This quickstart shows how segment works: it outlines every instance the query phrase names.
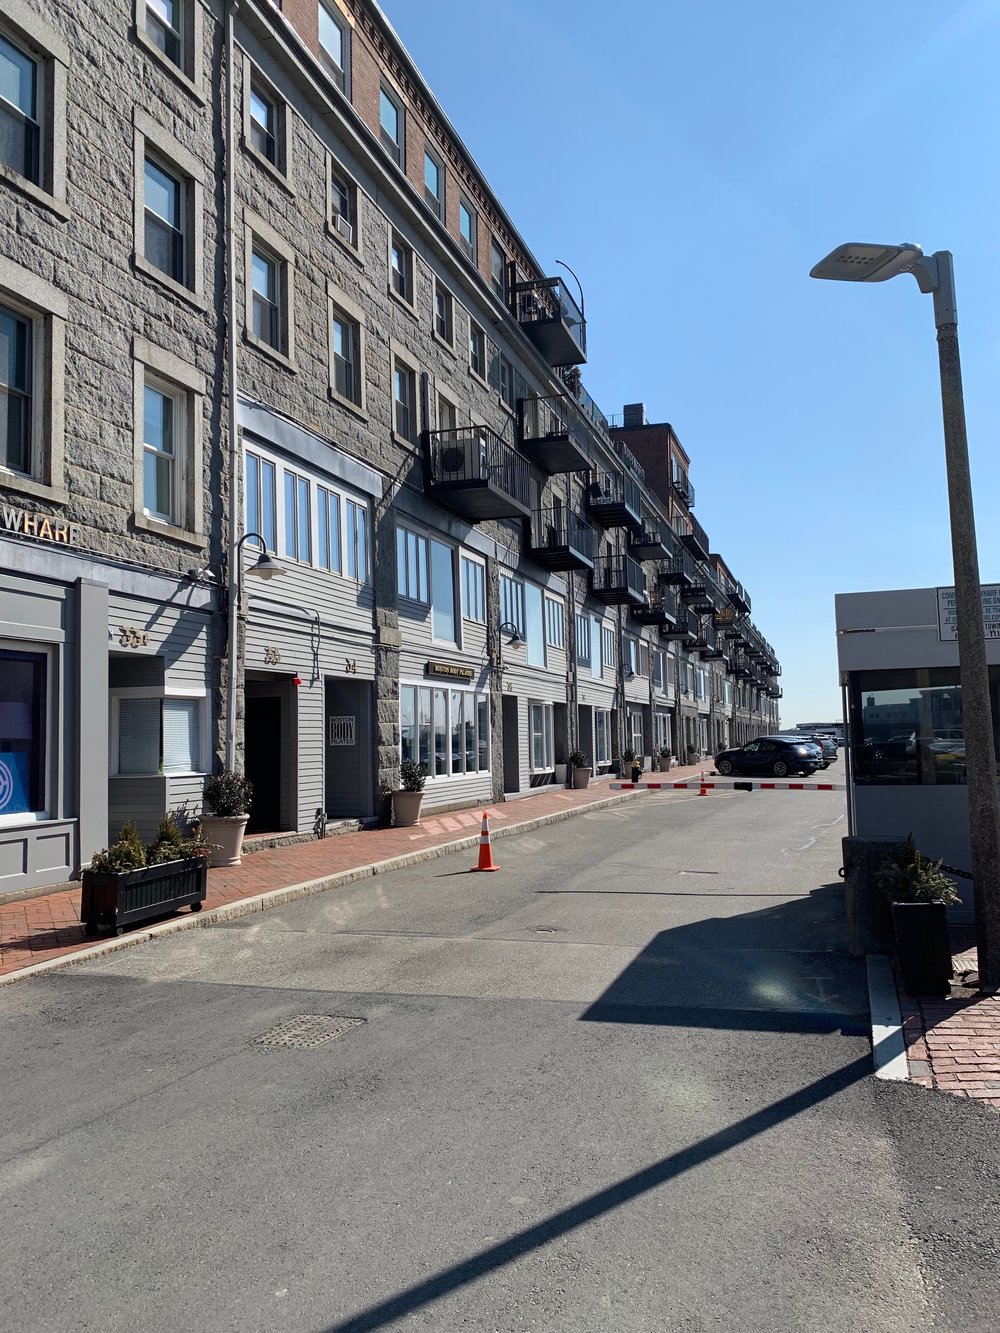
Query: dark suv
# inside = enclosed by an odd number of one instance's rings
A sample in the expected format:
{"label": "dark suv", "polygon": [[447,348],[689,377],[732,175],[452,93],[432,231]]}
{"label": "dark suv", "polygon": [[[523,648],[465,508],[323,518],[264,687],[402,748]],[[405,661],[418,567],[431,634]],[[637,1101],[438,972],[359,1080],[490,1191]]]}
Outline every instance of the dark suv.
{"label": "dark suv", "polygon": [[809,776],[822,764],[822,752],[816,744],[803,738],[789,738],[778,736],[763,736],[749,742],[740,748],[724,750],[715,757],[715,767],[722,776],[733,773],[756,774],[767,774],[780,777],[798,772]]}

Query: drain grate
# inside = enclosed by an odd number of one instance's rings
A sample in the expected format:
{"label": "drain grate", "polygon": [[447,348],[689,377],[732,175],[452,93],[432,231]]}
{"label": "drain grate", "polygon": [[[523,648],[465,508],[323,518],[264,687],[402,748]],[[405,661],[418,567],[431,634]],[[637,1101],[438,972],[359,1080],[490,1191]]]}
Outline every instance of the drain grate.
{"label": "drain grate", "polygon": [[366,1022],[364,1018],[323,1015],[299,1015],[279,1023],[250,1040],[255,1045],[290,1047],[300,1049],[312,1049],[344,1034],[353,1028]]}

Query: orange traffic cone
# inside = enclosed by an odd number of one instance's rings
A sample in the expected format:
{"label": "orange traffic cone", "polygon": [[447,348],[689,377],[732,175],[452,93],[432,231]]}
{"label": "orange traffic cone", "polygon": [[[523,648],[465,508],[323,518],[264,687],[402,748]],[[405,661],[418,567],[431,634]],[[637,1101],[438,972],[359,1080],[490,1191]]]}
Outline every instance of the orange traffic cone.
{"label": "orange traffic cone", "polygon": [[699,792],[699,796],[707,796],[708,792],[705,780],[704,769],[701,772],[701,783]]}
{"label": "orange traffic cone", "polygon": [[472,871],[496,871],[501,868],[493,862],[488,816],[484,811],[482,825],[478,865],[472,868]]}

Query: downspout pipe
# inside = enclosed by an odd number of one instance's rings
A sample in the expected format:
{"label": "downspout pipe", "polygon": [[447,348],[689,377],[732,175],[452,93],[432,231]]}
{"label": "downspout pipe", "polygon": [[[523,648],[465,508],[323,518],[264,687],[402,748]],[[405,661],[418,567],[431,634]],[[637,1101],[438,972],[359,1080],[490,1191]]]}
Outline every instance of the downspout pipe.
{"label": "downspout pipe", "polygon": [[237,303],[235,232],[235,59],[234,16],[240,0],[225,0],[226,81],[225,138],[225,235],[227,290],[226,334],[227,347],[229,475],[228,498],[228,558],[227,565],[228,607],[225,750],[225,769],[233,771],[236,767],[237,692],[240,666],[239,621],[239,580],[237,576],[237,562],[241,559],[239,546],[240,444],[238,420]]}

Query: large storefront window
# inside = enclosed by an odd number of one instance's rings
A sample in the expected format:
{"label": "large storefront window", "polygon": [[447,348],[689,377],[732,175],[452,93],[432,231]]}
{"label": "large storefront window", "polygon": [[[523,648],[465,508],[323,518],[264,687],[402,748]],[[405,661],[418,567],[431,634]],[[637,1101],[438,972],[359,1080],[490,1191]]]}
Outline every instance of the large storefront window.
{"label": "large storefront window", "polygon": [[196,699],[169,699],[148,697],[116,697],[114,701],[117,744],[113,771],[119,775],[147,776],[156,774],[199,773],[204,769],[201,759],[201,702]]}
{"label": "large storefront window", "polygon": [[[854,779],[857,783],[887,785],[925,785],[964,784],[966,780],[962,706],[958,667],[857,672],[850,674],[849,704]],[[1000,667],[990,666],[989,673],[995,755],[999,760],[998,723],[1000,716]]]}
{"label": "large storefront window", "polygon": [[0,650],[0,816],[30,813],[45,812],[46,696],[47,660],[45,653]]}
{"label": "large storefront window", "polygon": [[401,757],[424,764],[431,777],[445,777],[489,771],[490,752],[487,697],[468,691],[405,685],[400,688]]}

